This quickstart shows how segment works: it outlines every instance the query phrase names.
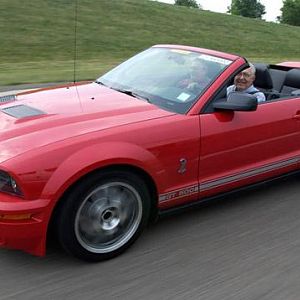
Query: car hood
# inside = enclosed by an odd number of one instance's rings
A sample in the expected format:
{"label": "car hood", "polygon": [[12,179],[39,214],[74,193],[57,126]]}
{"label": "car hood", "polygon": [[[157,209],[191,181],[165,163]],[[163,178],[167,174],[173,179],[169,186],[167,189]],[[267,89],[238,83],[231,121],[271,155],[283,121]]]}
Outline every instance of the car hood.
{"label": "car hood", "polygon": [[77,136],[98,131],[173,115],[174,113],[163,110],[147,102],[113,90],[95,83],[89,83],[89,84],[42,90],[41,91],[18,95],[15,101],[6,102],[0,105],[0,162],[32,149]]}

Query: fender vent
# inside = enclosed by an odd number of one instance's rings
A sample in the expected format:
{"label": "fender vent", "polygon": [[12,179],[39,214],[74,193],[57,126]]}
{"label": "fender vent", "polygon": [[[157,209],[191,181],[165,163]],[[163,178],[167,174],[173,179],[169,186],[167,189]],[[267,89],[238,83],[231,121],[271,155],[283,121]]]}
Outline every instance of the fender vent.
{"label": "fender vent", "polygon": [[4,96],[1,96],[0,98],[0,102],[2,102],[15,101],[16,99],[16,95],[8,95]]}

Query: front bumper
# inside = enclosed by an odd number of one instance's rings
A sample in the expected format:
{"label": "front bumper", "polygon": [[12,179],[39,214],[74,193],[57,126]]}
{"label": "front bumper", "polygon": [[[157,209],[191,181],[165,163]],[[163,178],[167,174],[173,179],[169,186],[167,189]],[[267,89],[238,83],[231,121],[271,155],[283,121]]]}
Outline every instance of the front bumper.
{"label": "front bumper", "polygon": [[46,249],[46,238],[49,215],[49,200],[39,200],[29,201],[13,196],[0,193],[0,247],[22,250],[31,254],[41,256],[45,255]]}

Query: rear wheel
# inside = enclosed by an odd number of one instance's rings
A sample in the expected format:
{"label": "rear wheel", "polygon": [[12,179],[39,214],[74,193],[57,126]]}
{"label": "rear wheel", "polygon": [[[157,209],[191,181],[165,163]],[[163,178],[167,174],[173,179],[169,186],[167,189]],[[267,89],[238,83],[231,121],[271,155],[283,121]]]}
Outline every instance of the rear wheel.
{"label": "rear wheel", "polygon": [[58,223],[58,234],[60,242],[66,251],[81,259],[92,261],[99,261],[115,257],[128,248],[136,239],[146,224],[148,220],[150,212],[150,196],[146,185],[137,175],[128,172],[106,171],[94,175],[88,178],[75,187],[69,195],[63,204],[60,211]]}

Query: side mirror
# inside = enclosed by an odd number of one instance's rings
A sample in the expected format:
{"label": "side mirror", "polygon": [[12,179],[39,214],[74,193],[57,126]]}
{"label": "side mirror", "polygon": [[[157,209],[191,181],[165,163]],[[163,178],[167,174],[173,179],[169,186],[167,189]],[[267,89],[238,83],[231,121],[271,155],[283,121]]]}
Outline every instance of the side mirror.
{"label": "side mirror", "polygon": [[291,94],[293,96],[300,96],[300,89],[299,89],[292,91]]}
{"label": "side mirror", "polygon": [[227,100],[214,103],[213,105],[214,109],[219,110],[242,111],[254,111],[257,109],[258,101],[257,103],[257,99],[254,95],[246,94],[248,93],[232,92],[234,93],[230,93],[227,99]]}

